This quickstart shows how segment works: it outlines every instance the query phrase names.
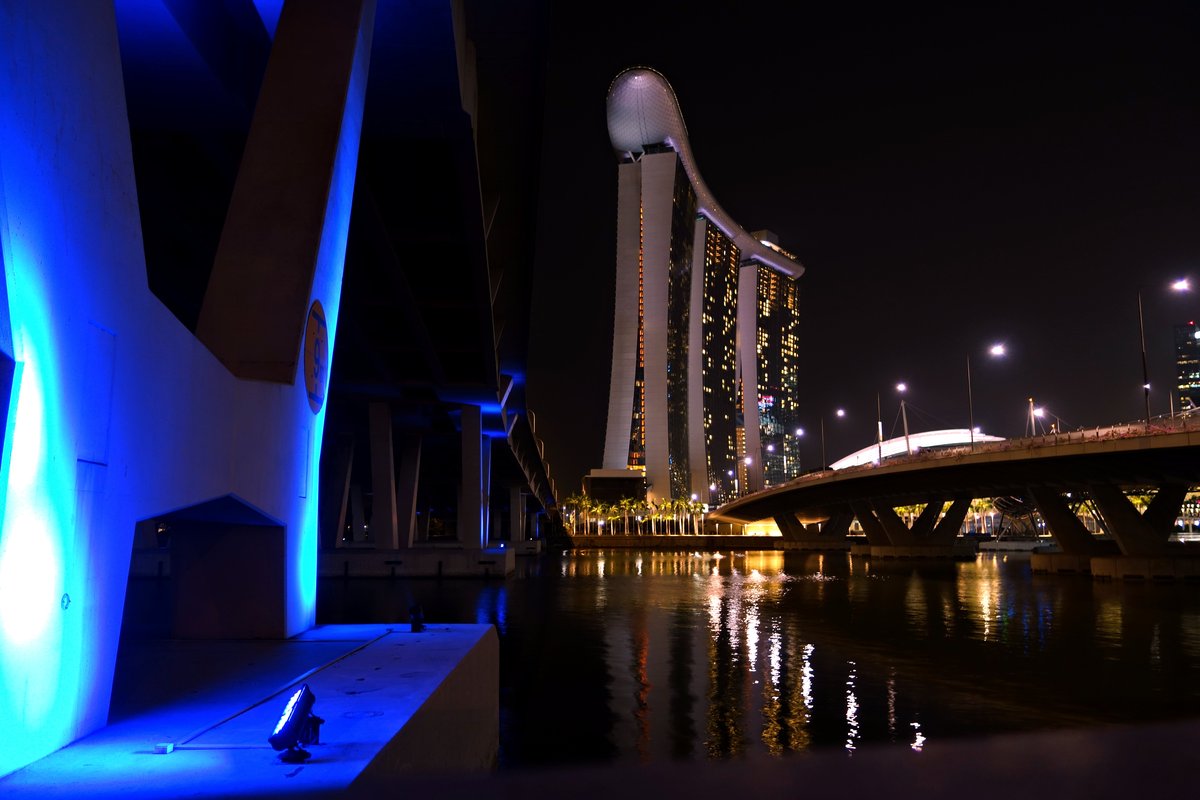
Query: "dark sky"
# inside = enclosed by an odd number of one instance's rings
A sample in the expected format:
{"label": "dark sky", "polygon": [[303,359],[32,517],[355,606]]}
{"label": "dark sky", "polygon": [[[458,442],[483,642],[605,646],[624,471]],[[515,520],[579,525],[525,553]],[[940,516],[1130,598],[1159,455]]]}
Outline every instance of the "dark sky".
{"label": "dark sky", "polygon": [[[572,493],[602,455],[611,351],[615,252],[616,162],[607,139],[604,101],[610,80],[626,66],[652,66],[667,76],[678,96],[699,169],[721,205],[746,229],[770,228],[801,261],[801,418],[810,438],[803,455],[807,469],[820,462],[819,420],[824,416],[829,461],[872,442],[879,392],[885,435],[898,434],[896,381],[906,381],[913,430],[967,426],[966,358],[971,357],[976,425],[999,436],[1021,436],[1031,396],[1070,429],[1143,417],[1137,293],[1142,290],[1153,413],[1166,413],[1173,379],[1173,325],[1200,317],[1200,293],[1173,295],[1167,285],[1176,277],[1200,273],[1200,3],[921,5],[786,4],[788,11],[766,11],[770,4],[736,3],[701,12],[696,4],[643,2],[623,8],[554,4],[551,23],[529,394],[560,496]],[[997,340],[1008,344],[1006,359],[989,360],[985,348]]]}

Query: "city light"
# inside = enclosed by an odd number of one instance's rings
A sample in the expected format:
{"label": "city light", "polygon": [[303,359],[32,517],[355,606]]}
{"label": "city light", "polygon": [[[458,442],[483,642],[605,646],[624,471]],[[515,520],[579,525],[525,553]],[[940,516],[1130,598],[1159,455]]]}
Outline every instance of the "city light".
{"label": "city light", "polygon": [[1171,284],[1171,290],[1179,292],[1190,291],[1190,280],[1187,278],[1179,278]]}
{"label": "city light", "polygon": [[901,382],[896,385],[896,390],[902,393],[906,391],[907,387],[906,383]]}
{"label": "city light", "polygon": [[1005,356],[1006,352],[1006,347],[1004,343],[995,343],[989,349],[989,354],[995,357]]}
{"label": "city light", "polygon": [[845,417],[846,413],[844,409],[838,408],[835,412],[836,416],[840,418]]}

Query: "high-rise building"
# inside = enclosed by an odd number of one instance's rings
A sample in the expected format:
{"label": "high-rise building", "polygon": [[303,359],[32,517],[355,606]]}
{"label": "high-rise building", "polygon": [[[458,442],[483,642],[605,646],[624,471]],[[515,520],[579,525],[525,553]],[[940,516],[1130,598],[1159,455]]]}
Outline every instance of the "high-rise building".
{"label": "high-rise building", "polygon": [[[744,423],[747,429],[748,450],[752,459],[749,470],[751,485],[756,489],[755,475],[766,485],[779,485],[800,472],[798,425],[798,294],[796,282],[755,262],[742,267],[742,276],[747,292],[753,287],[755,303],[744,302],[748,317],[752,309],[753,322],[748,319],[743,329],[749,331],[753,324],[754,347],[742,349],[744,356],[751,352],[755,358],[744,357],[741,363],[743,393]],[[755,232],[763,243],[774,246],[775,237],[769,231]],[[761,474],[753,470],[755,453],[761,461]],[[756,431],[759,442],[754,442]]]}
{"label": "high-rise building", "polygon": [[[734,222],[716,202],[696,168],[677,98],[664,76],[652,70],[642,68],[623,71],[611,84],[607,100],[609,136],[619,159],[616,282],[613,356],[603,469],[593,472],[592,481],[630,469],[644,472],[649,498],[698,499],[712,504],[728,499],[735,492],[763,487],[763,448],[776,440],[759,431],[764,422],[784,433],[794,421],[797,384],[795,349],[796,280],[804,269],[770,237],[753,235]],[[753,301],[738,303],[743,298],[768,297],[760,312]],[[758,410],[764,396],[773,398],[769,413]]]}
{"label": "high-rise building", "polygon": [[1175,326],[1175,346],[1177,377],[1177,389],[1182,410],[1200,407],[1200,328],[1193,320],[1186,324]]}

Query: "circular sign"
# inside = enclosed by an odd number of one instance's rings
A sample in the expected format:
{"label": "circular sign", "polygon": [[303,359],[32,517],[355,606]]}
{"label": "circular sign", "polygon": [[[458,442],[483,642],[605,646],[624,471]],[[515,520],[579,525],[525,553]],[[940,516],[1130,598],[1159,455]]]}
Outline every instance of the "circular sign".
{"label": "circular sign", "polygon": [[328,375],[328,332],[324,310],[319,300],[314,300],[310,309],[306,325],[304,352],[304,370],[305,384],[310,407],[315,415],[319,412],[324,402]]}

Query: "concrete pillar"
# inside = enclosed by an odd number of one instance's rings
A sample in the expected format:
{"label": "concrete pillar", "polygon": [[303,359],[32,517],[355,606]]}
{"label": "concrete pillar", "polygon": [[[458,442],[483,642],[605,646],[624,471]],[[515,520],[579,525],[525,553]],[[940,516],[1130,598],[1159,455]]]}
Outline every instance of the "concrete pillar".
{"label": "concrete pillar", "polygon": [[852,510],[847,509],[833,513],[825,523],[821,524],[819,528],[822,538],[833,540],[842,539],[848,535],[850,526],[855,516]]}
{"label": "concrete pillar", "polygon": [[333,447],[330,473],[325,484],[326,492],[322,494],[320,512],[322,518],[320,543],[322,548],[329,549],[341,546],[349,507],[350,484],[354,450],[354,437],[349,435],[339,436]]}
{"label": "concrete pillar", "polygon": [[394,468],[395,462],[392,435],[392,422],[390,405],[384,402],[371,402],[369,409],[370,445],[372,472],[372,491],[373,495],[372,514],[369,525],[376,548],[393,549],[398,548],[397,525],[397,511]]}
{"label": "concrete pillar", "polygon": [[805,526],[798,520],[793,512],[786,512],[773,517],[785,541],[797,542],[807,538],[806,533]]}
{"label": "concrete pillar", "polygon": [[1060,492],[1045,486],[1030,486],[1029,492],[1048,528],[1064,554],[1084,556],[1099,554],[1102,548],[1080,519],[1074,514]]}
{"label": "concrete pillar", "polygon": [[527,516],[525,507],[526,501],[526,495],[520,486],[512,486],[510,490],[510,539],[513,543],[526,541],[526,522]]}
{"label": "concrete pillar", "polygon": [[944,501],[940,498],[927,502],[924,508],[911,527],[911,532],[915,539],[926,539],[931,533],[938,520]]}
{"label": "concrete pillar", "polygon": [[890,544],[895,545],[912,545],[918,542],[912,530],[908,528],[892,506],[870,502],[875,515],[885,532]]}
{"label": "concrete pillar", "polygon": [[351,525],[350,542],[360,541],[364,538],[366,525],[361,486],[353,483],[350,490],[350,507]]}
{"label": "concrete pillar", "polygon": [[1108,529],[1117,541],[1123,555],[1132,556],[1145,556],[1163,554],[1166,550],[1170,530],[1163,531],[1153,528],[1148,520],[1142,517],[1130,501],[1118,487],[1110,484],[1095,484],[1088,487],[1092,498],[1104,518]]}
{"label": "concrete pillar", "polygon": [[1173,531],[1175,522],[1178,518],[1189,487],[1185,484],[1166,484],[1159,487],[1155,496],[1142,516],[1153,531],[1161,531],[1168,538]]}
{"label": "concrete pillar", "polygon": [[480,548],[486,546],[488,531],[491,450],[490,440],[483,437],[480,406],[463,405],[461,416],[461,446],[462,457],[461,488],[459,497],[458,538],[465,548]]}
{"label": "concrete pillar", "polygon": [[401,438],[398,464],[399,468],[396,487],[398,536],[396,545],[401,549],[411,547],[416,539],[417,529],[417,519],[416,515],[422,444],[420,436],[410,436]]}
{"label": "concrete pillar", "polygon": [[195,333],[235,376],[290,384],[295,380],[310,305],[318,270],[336,274],[338,286],[322,293],[330,333],[334,330],[359,137],[375,5],[374,0],[348,0],[337,3],[301,0],[287,3],[282,12]]}
{"label": "concrete pillar", "polygon": [[[927,540],[932,544],[953,544],[969,511],[972,498],[968,497],[959,497],[953,501],[942,518],[928,535]],[[945,504],[939,500],[939,507]]]}
{"label": "concrete pillar", "polygon": [[873,546],[885,546],[893,543],[870,505],[865,502],[852,503],[851,506],[863,529],[869,544]]}

